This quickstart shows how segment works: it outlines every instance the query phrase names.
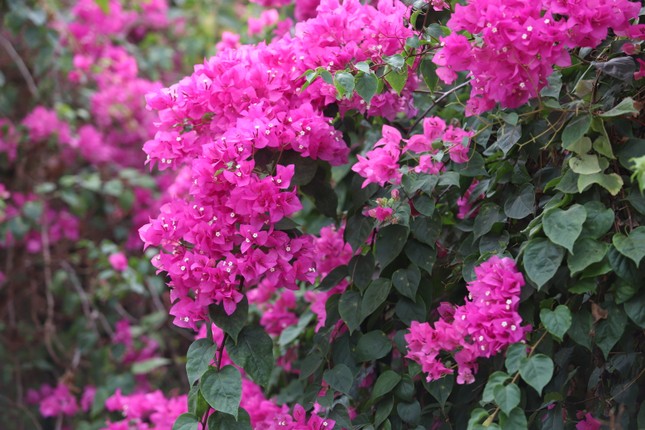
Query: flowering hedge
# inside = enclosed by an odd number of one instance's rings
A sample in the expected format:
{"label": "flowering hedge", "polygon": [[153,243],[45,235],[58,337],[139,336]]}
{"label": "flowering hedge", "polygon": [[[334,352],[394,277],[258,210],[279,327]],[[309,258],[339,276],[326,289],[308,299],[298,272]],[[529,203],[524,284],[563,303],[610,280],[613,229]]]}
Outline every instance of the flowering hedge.
{"label": "flowering hedge", "polygon": [[[9,403],[38,405],[40,415],[58,428],[211,430],[218,429],[636,429],[645,425],[643,382],[644,275],[645,157],[642,116],[645,24],[640,24],[641,3],[626,0],[560,1],[493,0],[401,2],[397,0],[256,1],[245,27],[222,31],[215,53],[181,79],[182,53],[162,48],[206,36],[190,34],[186,22],[200,22],[184,2],[147,1],[140,5],[88,0],[77,3],[66,18],[37,21],[38,10],[13,2],[9,11],[38,27],[45,42],[58,33],[68,87],[79,93],[55,111],[40,105],[21,119],[3,119],[1,139],[7,176],[2,240],[9,336],[19,332],[44,333],[44,350],[30,358],[52,383],[28,379],[29,393],[22,393],[24,365],[15,362],[8,374],[21,382]],[[37,271],[47,311],[35,311],[36,327],[15,316],[15,306],[30,298],[16,286],[27,281],[20,271]],[[55,331],[72,321],[72,330]]]}

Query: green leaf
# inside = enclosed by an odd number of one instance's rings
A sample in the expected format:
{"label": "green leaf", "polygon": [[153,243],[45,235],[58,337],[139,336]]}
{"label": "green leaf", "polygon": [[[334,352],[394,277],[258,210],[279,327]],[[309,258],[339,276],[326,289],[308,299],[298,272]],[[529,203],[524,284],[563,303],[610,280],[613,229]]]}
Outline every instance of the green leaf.
{"label": "green leaf", "polygon": [[586,219],[586,211],[583,206],[576,204],[565,210],[557,208],[545,214],[543,220],[543,229],[548,238],[554,243],[562,246],[574,254],[573,246],[582,231],[582,227]]}
{"label": "green leaf", "polygon": [[522,129],[521,125],[515,125],[503,124],[501,128],[497,131],[497,140],[494,145],[490,149],[492,150],[496,148],[501,149],[505,156],[515,145],[520,140],[522,133]]}
{"label": "green leaf", "polygon": [[507,198],[504,205],[504,212],[509,218],[516,219],[522,219],[534,213],[535,203],[535,190],[533,184],[527,183],[522,186],[518,191]]}
{"label": "green leaf", "polygon": [[376,360],[383,357],[389,353],[392,348],[392,342],[385,334],[385,333],[379,330],[374,330],[360,337],[357,344],[356,351],[356,359],[361,362]]}
{"label": "green leaf", "polygon": [[326,370],[323,374],[324,381],[328,383],[330,387],[336,391],[346,394],[348,394],[353,384],[354,377],[349,367],[342,363],[337,365],[332,369]]}
{"label": "green leaf", "polygon": [[617,195],[622,188],[624,183],[621,177],[615,173],[608,174],[598,173],[593,174],[583,175],[578,176],[577,184],[578,190],[581,193],[589,186],[593,184],[598,184],[604,188],[613,196]]}
{"label": "green leaf", "polygon": [[568,332],[569,337],[575,342],[590,351],[592,350],[591,335],[593,321],[592,316],[589,311],[584,308],[573,313],[572,324]]}
{"label": "green leaf", "polygon": [[350,290],[343,293],[340,297],[338,308],[340,316],[347,326],[350,332],[351,333],[359,327],[362,321],[361,312],[361,296],[357,291]]}
{"label": "green leaf", "polygon": [[547,79],[548,85],[541,90],[540,95],[543,97],[550,97],[555,99],[559,99],[560,94],[562,86],[562,74],[558,71],[553,72]]}
{"label": "green leaf", "polygon": [[429,90],[433,91],[438,82],[438,78],[436,72],[436,65],[428,58],[424,58],[421,62],[420,69],[423,79],[427,86]]}
{"label": "green leaf", "polygon": [[172,430],[198,430],[199,423],[199,419],[195,415],[188,413],[184,413],[177,417],[173,425]]}
{"label": "green leaf", "polygon": [[613,225],[615,217],[613,210],[606,207],[601,201],[592,201],[584,204],[585,209],[587,213],[587,217],[583,226],[583,231],[580,236],[587,238],[592,238],[596,239],[601,237],[608,232]]}
{"label": "green leaf", "polygon": [[391,370],[385,370],[377,379],[371,393],[370,399],[373,401],[391,392],[397,385],[401,381],[401,377],[398,373]]}
{"label": "green leaf", "polygon": [[164,357],[155,357],[134,363],[131,370],[133,374],[137,375],[146,374],[160,367],[168,365],[171,361]]}
{"label": "green leaf", "polygon": [[497,386],[494,390],[494,396],[495,402],[500,408],[504,413],[508,414],[515,408],[519,405],[521,397],[521,392],[518,386],[513,383],[509,383],[511,384]]}
{"label": "green leaf", "polygon": [[248,301],[245,295],[242,300],[238,303],[234,312],[230,315],[227,314],[222,305],[215,304],[209,305],[209,316],[212,322],[221,329],[236,342],[240,332],[247,323],[248,313]]}
{"label": "green leaf", "polygon": [[409,403],[405,402],[401,402],[397,404],[397,412],[399,416],[403,421],[412,425],[418,424],[421,414],[421,409],[420,405],[418,401],[414,401]]}
{"label": "green leaf", "polygon": [[585,136],[575,142],[568,145],[563,145],[564,149],[573,152],[582,156],[586,155],[592,148],[592,143],[591,139]]}
{"label": "green leaf", "polygon": [[392,276],[392,282],[396,290],[404,296],[409,298],[414,301],[416,297],[417,290],[420,282],[421,276],[419,268],[416,265],[412,264],[406,269],[397,269]]}
{"label": "green leaf", "polygon": [[424,385],[426,389],[437,401],[443,409],[452,391],[454,384],[455,378],[453,374],[449,374],[451,375],[446,375],[440,379],[434,381],[428,382],[430,383],[424,381]]}
{"label": "green leaf", "polygon": [[401,252],[406,243],[409,231],[407,227],[400,225],[392,224],[394,225],[389,225],[379,230],[376,240],[376,250],[375,254],[376,260],[380,265],[383,269],[396,258]]}
{"label": "green leaf", "polygon": [[569,146],[575,143],[579,140],[588,132],[591,125],[592,117],[589,115],[584,114],[576,117],[568,123],[564,130],[562,134],[562,138],[563,148]]}
{"label": "green leaf", "polygon": [[609,61],[592,61],[591,64],[603,73],[622,81],[630,81],[634,79],[634,74],[636,71],[636,64],[633,58],[629,56],[620,56],[607,60]]}
{"label": "green leaf", "polygon": [[213,359],[217,350],[217,346],[209,339],[198,339],[190,345],[187,354],[186,370],[189,384],[191,385],[203,375],[208,369],[210,363]]}
{"label": "green leaf", "polygon": [[506,217],[499,206],[493,203],[487,202],[481,206],[474,222],[473,229],[474,240],[488,233],[496,223],[500,223],[505,221]]}
{"label": "green leaf", "polygon": [[564,257],[564,249],[543,238],[537,238],[529,241],[524,251],[523,261],[524,267],[529,278],[536,284],[539,289],[548,281],[553,277],[560,266]]}
{"label": "green leaf", "polygon": [[602,352],[606,360],[609,354],[624,333],[627,322],[627,317],[620,309],[614,306],[611,306],[606,309],[608,311],[607,318],[599,322],[596,327],[595,334],[595,342]]}
{"label": "green leaf", "polygon": [[383,57],[384,62],[389,65],[393,68],[398,70],[405,66],[405,58],[400,54],[395,54],[395,55]]}
{"label": "green leaf", "polygon": [[501,371],[496,371],[489,375],[489,376],[482,395],[482,399],[480,403],[484,405],[488,403],[492,403],[494,400],[494,392],[497,387],[501,386],[512,378],[506,373]]}
{"label": "green leaf", "polygon": [[[486,428],[482,424],[483,420],[488,418],[490,414],[484,409],[480,408],[474,408],[471,412],[467,427],[467,430],[480,430]],[[489,429],[492,427],[488,427]]]}
{"label": "green leaf", "polygon": [[613,235],[612,242],[617,251],[634,262],[638,266],[643,257],[645,257],[645,226],[635,228],[627,237],[620,232]]}
{"label": "green leaf", "polygon": [[624,308],[625,312],[630,319],[638,326],[642,329],[645,328],[645,293],[641,293],[641,294],[634,297],[628,301],[624,304]]}
{"label": "green leaf", "polygon": [[99,7],[103,13],[104,15],[108,15],[110,12],[110,7],[109,0],[95,0],[95,2]]}
{"label": "green leaf", "polygon": [[519,370],[521,361],[523,359],[527,356],[527,345],[523,343],[516,343],[508,346],[506,353],[505,366],[509,374],[514,374]]}
{"label": "green leaf", "polygon": [[593,149],[598,153],[610,159],[615,159],[615,155],[613,154],[613,150],[609,141],[607,137],[600,135],[593,143]]}
{"label": "green leaf", "polygon": [[346,96],[350,97],[354,90],[355,86],[354,75],[344,71],[340,71],[335,73],[334,80],[334,84],[339,94],[340,98]]}
{"label": "green leaf", "polygon": [[548,332],[561,341],[564,335],[570,327],[572,322],[572,316],[568,307],[564,305],[559,305],[552,311],[549,309],[541,309],[540,314],[540,319]]}
{"label": "green leaf", "polygon": [[357,255],[352,258],[348,264],[348,271],[353,283],[362,291],[367,287],[372,280],[375,267],[375,260],[372,252],[365,255]]}
{"label": "green leaf", "polygon": [[391,289],[391,280],[383,278],[379,278],[371,282],[366,291],[361,302],[361,313],[360,311],[361,321],[378,309],[383,304],[387,298]]}
{"label": "green leaf", "polygon": [[576,242],[573,248],[574,254],[567,257],[567,264],[572,275],[582,271],[592,264],[602,261],[606,254],[609,247],[609,245],[589,238],[584,237]]}
{"label": "green leaf", "polygon": [[[393,408],[394,404],[394,398],[395,397],[391,396],[378,403],[374,416],[374,426],[378,427],[387,419],[391,412]],[[382,430],[385,430],[385,426],[379,428]],[[349,426],[345,428],[350,428]]]}
{"label": "green leaf", "polygon": [[348,266],[342,265],[335,268],[325,276],[317,287],[321,291],[327,291],[335,287],[349,275]]}
{"label": "green leaf", "polygon": [[420,214],[430,217],[432,216],[435,210],[435,203],[434,199],[430,197],[425,194],[418,195],[413,201],[414,207]]}
{"label": "green leaf", "polygon": [[598,156],[594,154],[582,154],[582,155],[571,157],[568,164],[572,171],[581,175],[588,175],[601,172],[603,170],[600,166]]}
{"label": "green leaf", "polygon": [[252,430],[249,414],[244,409],[240,408],[238,411],[237,421],[234,416],[217,411],[210,415],[207,422],[208,430]]}
{"label": "green leaf", "polygon": [[435,244],[441,233],[442,227],[440,217],[436,216],[434,217],[415,217],[411,224],[411,229],[413,237],[418,241],[434,248]]}
{"label": "green leaf", "polygon": [[517,407],[510,412],[510,414],[500,414],[500,425],[502,430],[528,430],[528,423],[524,412],[521,407]]}
{"label": "green leaf", "polygon": [[400,95],[403,88],[404,88],[408,78],[408,70],[406,66],[399,71],[392,69],[387,73],[384,76],[385,79],[396,92]]}
{"label": "green leaf", "polygon": [[568,291],[575,294],[595,293],[597,286],[597,282],[594,276],[593,278],[589,279],[582,279],[576,282],[575,284],[568,288]]}
{"label": "green leaf", "polygon": [[531,386],[541,395],[542,390],[551,379],[554,371],[554,365],[552,359],[543,354],[536,354],[532,356],[521,360],[520,370],[519,371],[522,378],[525,382]]}
{"label": "green leaf", "polygon": [[375,74],[371,73],[359,73],[356,79],[355,88],[356,91],[359,95],[368,105],[376,93],[378,86],[378,79]]}
{"label": "green leaf", "polygon": [[278,339],[278,345],[282,347],[286,346],[295,340],[304,332],[306,328],[313,318],[314,314],[308,311],[301,316],[297,324],[289,326],[284,329],[280,335]]}
{"label": "green leaf", "polygon": [[356,63],[354,66],[356,69],[367,74],[367,73],[371,73],[371,68],[370,64],[366,61],[363,61]]}
{"label": "green leaf", "polygon": [[203,416],[210,407],[204,398],[200,390],[199,385],[195,385],[190,388],[188,396],[188,411],[194,415],[199,417]]}
{"label": "green leaf", "polygon": [[411,262],[415,264],[429,273],[431,273],[436,259],[436,250],[416,240],[409,240],[405,247],[405,254]]}
{"label": "green leaf", "polygon": [[242,392],[242,384],[240,372],[234,367],[229,365],[221,368],[219,372],[215,368],[211,368],[205,373],[200,382],[200,389],[205,399],[211,407],[218,411],[232,415],[237,418]]}
{"label": "green leaf", "polygon": [[245,326],[240,333],[236,344],[229,338],[226,343],[226,349],[230,357],[234,363],[243,368],[247,375],[256,383],[264,387],[268,385],[271,373],[274,367],[273,342],[270,336],[258,325]]}
{"label": "green leaf", "polygon": [[639,111],[635,106],[635,102],[631,97],[627,97],[620,102],[617,106],[606,112],[597,115],[602,118],[610,118],[629,114],[630,115],[638,115]]}
{"label": "green leaf", "polygon": [[373,229],[375,220],[373,218],[364,216],[358,213],[348,219],[344,234],[344,240],[355,250],[359,249],[365,242]]}

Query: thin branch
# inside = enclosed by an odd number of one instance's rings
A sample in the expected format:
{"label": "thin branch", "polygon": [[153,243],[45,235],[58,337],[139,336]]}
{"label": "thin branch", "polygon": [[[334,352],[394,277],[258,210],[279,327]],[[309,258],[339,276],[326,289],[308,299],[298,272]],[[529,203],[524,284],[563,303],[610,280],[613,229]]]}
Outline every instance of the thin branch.
{"label": "thin branch", "polygon": [[408,130],[408,134],[423,120],[435,106],[450,95],[469,84],[473,80],[471,79],[466,81],[461,84],[454,87],[444,93],[439,97],[435,100],[433,102],[426,110],[413,124]]}
{"label": "thin branch", "polygon": [[92,312],[92,307],[88,296],[83,288],[81,283],[77,276],[75,271],[67,261],[63,261],[60,263],[63,268],[68,274],[70,278],[72,284],[79,296],[81,301],[81,306],[86,317],[91,324],[93,330],[98,336],[99,332],[96,322],[96,314]]}
{"label": "thin branch", "polygon": [[28,88],[30,92],[34,98],[38,98],[39,94],[37,86],[31,73],[23,60],[19,54],[15,49],[10,40],[5,37],[4,35],[0,34],[0,43],[16,65],[26,83]]}

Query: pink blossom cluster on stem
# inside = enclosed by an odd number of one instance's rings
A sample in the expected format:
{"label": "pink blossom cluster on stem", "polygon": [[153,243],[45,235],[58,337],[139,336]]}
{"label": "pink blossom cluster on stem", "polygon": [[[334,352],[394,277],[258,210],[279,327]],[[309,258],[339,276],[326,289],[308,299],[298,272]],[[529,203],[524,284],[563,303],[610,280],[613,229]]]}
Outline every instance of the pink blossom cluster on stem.
{"label": "pink blossom cluster on stem", "polygon": [[473,134],[453,125],[447,125],[440,117],[430,117],[423,120],[423,133],[411,136],[408,140],[404,140],[400,132],[392,126],[384,125],[382,129],[382,138],[375,143],[372,149],[363,156],[357,155],[358,162],[351,167],[353,171],[366,178],[362,185],[363,188],[372,183],[383,186],[387,183],[394,184],[400,184],[403,173],[401,167],[401,158],[406,152],[414,158],[418,153],[417,165],[413,167],[413,171],[422,174],[439,174],[444,168],[442,157],[443,151],[447,153],[449,159],[458,164],[467,162],[471,138]]}
{"label": "pink blossom cluster on stem", "polygon": [[[475,115],[490,110],[499,102],[503,107],[517,108],[538,95],[541,89],[547,85],[547,79],[553,72],[554,65],[562,67],[570,65],[571,60],[567,49],[582,47],[597,47],[606,37],[610,28],[619,36],[642,37],[644,25],[632,25],[631,20],[637,17],[641,7],[640,3],[626,0],[543,0],[539,1],[523,0],[470,0],[466,5],[456,4],[455,10],[447,24],[452,31],[450,35],[441,38],[441,48],[435,55],[433,60],[439,67],[436,72],[445,83],[453,83],[457,77],[457,72],[466,71],[473,78],[471,94],[466,107],[466,114]],[[462,30],[471,36],[461,34]]]}
{"label": "pink blossom cluster on stem", "polygon": [[[148,107],[158,112],[157,133],[144,147],[149,162],[163,169],[188,168],[190,178],[185,195],[179,195],[161,208],[161,213],[139,231],[146,245],[159,247],[161,251],[152,261],[156,267],[170,276],[172,313],[178,326],[195,328],[196,322],[205,319],[208,306],[213,303],[221,304],[231,314],[247,289],[259,286],[267,297],[280,288],[296,289],[300,283],[313,283],[319,275],[313,235],[294,236],[277,228],[277,223],[300,210],[302,206],[294,183],[295,165],[280,160],[288,155],[322,161],[334,165],[345,164],[350,150],[323,110],[329,104],[338,103],[341,111],[357,106],[365,114],[392,117],[405,106],[411,106],[410,87],[400,97],[392,90],[376,96],[368,106],[353,99],[337,101],[335,87],[318,80],[304,91],[300,91],[307,70],[323,67],[332,72],[343,69],[353,61],[379,61],[382,56],[400,52],[412,31],[403,24],[407,8],[395,0],[381,0],[376,7],[355,1],[326,0],[321,3],[316,18],[296,24],[293,36],[286,35],[267,44],[247,45],[221,51],[214,57],[195,67],[195,72],[175,85],[147,95]],[[269,154],[274,160],[266,166],[257,162],[258,153]]]}
{"label": "pink blossom cluster on stem", "polygon": [[521,288],[525,283],[523,276],[517,269],[514,261],[510,258],[494,256],[475,268],[476,279],[466,284],[469,294],[464,305],[454,306],[449,303],[442,303],[439,310],[442,317],[432,325],[426,322],[412,321],[409,333],[404,336],[409,347],[407,357],[419,363],[426,374],[428,381],[437,380],[445,375],[454,373],[452,359],[457,364],[457,384],[471,384],[478,369],[477,359],[483,357],[487,358],[497,354],[511,344],[524,340],[527,332],[531,330],[531,326],[521,326],[522,319],[518,312]]}

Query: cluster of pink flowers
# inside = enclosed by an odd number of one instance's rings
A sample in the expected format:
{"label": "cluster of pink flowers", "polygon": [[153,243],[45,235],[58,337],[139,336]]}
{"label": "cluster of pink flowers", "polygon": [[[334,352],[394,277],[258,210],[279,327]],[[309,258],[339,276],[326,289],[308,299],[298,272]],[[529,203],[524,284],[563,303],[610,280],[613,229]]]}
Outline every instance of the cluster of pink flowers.
{"label": "cluster of pink flowers", "polygon": [[[253,430],[330,430],[334,428],[335,422],[330,419],[324,419],[320,415],[323,411],[319,404],[315,403],[308,419],[304,409],[299,405],[294,406],[293,413],[289,413],[289,407],[285,404],[279,405],[272,400],[267,398],[259,386],[246,377],[244,370],[237,367],[242,375],[242,393],[240,407],[246,411],[249,415]],[[212,341],[221,346],[224,336],[223,330],[211,323]],[[232,365],[236,367],[232,362],[225,349],[222,353],[220,366]],[[203,338],[207,336],[206,324],[201,324],[195,339]]]}
{"label": "cluster of pink flowers", "polygon": [[136,393],[124,396],[119,388],[115,393],[105,401],[105,406],[108,411],[120,412],[124,418],[115,422],[108,421],[102,430],[171,430],[177,417],[183,413],[187,412],[187,396],[183,395],[171,397],[167,397],[160,391]]}
{"label": "cluster of pink flowers", "polygon": [[249,18],[248,23],[248,32],[249,36],[259,35],[265,30],[277,24],[279,20],[279,12],[275,9],[269,9],[261,12],[259,18]]}
{"label": "cluster of pink flowers", "polygon": [[[326,0],[320,5],[316,18],[296,24],[294,36],[286,35],[267,44],[249,45],[224,50],[195,68],[195,73],[172,86],[146,96],[149,108],[158,111],[157,134],[144,147],[150,162],[162,169],[185,167],[190,168],[190,186],[186,195],[175,198],[161,208],[161,214],[140,230],[145,244],[162,248],[152,262],[159,270],[166,271],[171,279],[172,314],[177,325],[194,328],[196,322],[205,318],[208,305],[219,302],[231,314],[246,289],[260,285],[266,298],[280,287],[295,289],[299,282],[313,282],[319,276],[312,235],[295,237],[276,229],[276,223],[302,209],[293,181],[294,165],[258,165],[255,155],[260,151],[279,160],[284,151],[336,165],[346,163],[349,149],[323,112],[324,106],[337,102],[335,87],[318,80],[305,91],[300,91],[305,71],[322,66],[332,71],[345,68],[350,62],[377,59],[400,51],[412,31],[404,26],[405,7],[395,0],[381,0],[376,8],[354,0],[346,1]],[[408,104],[393,92],[384,92],[361,111],[376,115],[388,113],[391,105]],[[340,101],[341,107],[356,101]]]}
{"label": "cluster of pink flowers", "polygon": [[112,340],[113,344],[120,344],[124,346],[125,350],[120,362],[125,364],[139,362],[155,357],[159,347],[157,341],[146,336],[138,336],[137,341],[138,345],[135,345],[129,321],[124,319],[117,322],[115,331]]}
{"label": "cluster of pink flowers", "polygon": [[[416,173],[437,174],[443,170],[444,166],[441,160],[440,150],[446,151],[452,161],[459,164],[467,162],[471,137],[473,133],[452,125],[447,126],[441,118],[431,117],[423,120],[423,133],[411,136],[409,140],[403,140],[400,132],[393,127],[384,125],[382,131],[383,137],[373,145],[373,149],[367,152],[365,156],[357,155],[358,161],[351,169],[365,178],[362,186],[365,187],[371,183],[376,183],[383,187],[386,183],[397,184],[401,182],[402,174],[400,160],[404,153],[419,154],[418,163],[413,169]],[[402,141],[407,144],[402,147]]]}
{"label": "cluster of pink flowers", "polygon": [[473,210],[474,200],[481,199],[484,195],[477,196],[473,196],[473,193],[479,183],[479,181],[475,179],[466,191],[463,196],[458,198],[456,203],[458,208],[457,218],[460,219],[472,218],[476,216],[478,210]]}
{"label": "cluster of pink flowers", "polygon": [[[321,2],[320,0],[295,0],[295,5],[294,15],[297,21],[301,21],[316,17],[316,10]],[[294,2],[293,0],[250,0],[254,3],[259,4],[265,7],[284,7]]]}
{"label": "cluster of pink flowers", "polygon": [[[447,25],[454,33],[441,39],[441,48],[436,54],[433,61],[439,66],[437,73],[444,82],[451,83],[456,79],[458,71],[468,71],[472,79],[472,92],[467,104],[467,114],[477,114],[492,109],[498,101],[504,107],[517,108],[535,96],[546,86],[548,76],[552,74],[554,65],[565,66],[571,64],[567,48],[596,46],[606,37],[609,27],[619,34],[641,33],[643,26],[632,26],[630,20],[638,16],[641,3],[624,0],[612,0],[574,1],[550,0],[535,1],[527,0],[470,0],[466,6],[458,4]],[[469,39],[458,31],[465,31],[476,37]]]}
{"label": "cluster of pink flowers", "polygon": [[[317,259],[318,269],[322,278],[328,274],[337,267],[349,263],[353,255],[353,251],[350,245],[343,240],[345,227],[337,228],[329,226],[321,229],[319,236],[314,240],[314,248]],[[305,294],[305,300],[310,303],[310,308],[317,318],[316,332],[326,324],[326,305],[328,298],[335,294],[343,293],[349,285],[347,281],[341,281],[338,285],[326,292],[318,291],[307,291]]]}
{"label": "cluster of pink flowers", "polygon": [[602,426],[602,422],[596,419],[591,413],[583,411],[578,411],[576,416],[580,421],[576,425],[576,430],[600,430]]}
{"label": "cluster of pink flowers", "polygon": [[26,400],[30,404],[38,404],[40,412],[43,417],[73,416],[81,410],[87,412],[91,409],[96,391],[95,387],[91,386],[86,387],[81,397],[80,406],[76,398],[70,391],[66,384],[60,382],[54,387],[46,384],[41,386],[38,390],[32,389],[28,390]]}
{"label": "cluster of pink flowers", "polygon": [[445,302],[440,309],[440,319],[433,325],[413,321],[409,332],[405,337],[408,347],[407,357],[419,363],[427,376],[428,381],[440,379],[444,375],[454,373],[448,361],[442,360],[442,351],[451,354],[456,362],[458,374],[456,381],[460,384],[472,383],[477,369],[477,359],[481,357],[490,357],[498,353],[511,344],[524,340],[530,326],[521,326],[522,320],[518,312],[521,288],[525,283],[522,274],[518,272],[513,259],[494,256],[474,269],[477,278],[467,284],[469,295],[464,305],[455,307]]}
{"label": "cluster of pink flowers", "polygon": [[[20,244],[24,245],[27,251],[31,253],[37,253],[41,251],[43,246],[43,232],[41,227],[45,228],[47,241],[52,245],[64,240],[77,241],[80,236],[80,227],[78,218],[65,209],[54,208],[43,201],[42,211],[38,220],[31,221],[38,221],[37,225],[26,225],[26,230],[23,237],[18,238],[8,229],[0,240],[0,248],[12,247]],[[16,192],[10,193],[3,188],[4,192],[8,196],[4,213],[0,215],[0,222],[7,223],[15,218],[22,217],[26,204],[35,204],[39,201],[36,195]]]}
{"label": "cluster of pink flowers", "polygon": [[84,85],[96,84],[96,91],[91,97],[90,111],[94,124],[86,125],[79,131],[83,138],[78,140],[82,152],[94,163],[116,162],[120,165],[139,167],[143,160],[140,149],[141,143],[154,133],[153,115],[145,109],[144,95],[161,88],[161,84],[140,78],[136,58],[115,41],[139,39],[149,31],[163,29],[169,25],[167,0],[143,1],[139,9],[125,9],[120,0],[109,0],[107,13],[94,0],[83,0],[76,3],[72,11],[73,21],[67,24],[59,24],[67,38],[66,42],[74,54],[73,63],[74,67],[69,77],[70,81]]}

